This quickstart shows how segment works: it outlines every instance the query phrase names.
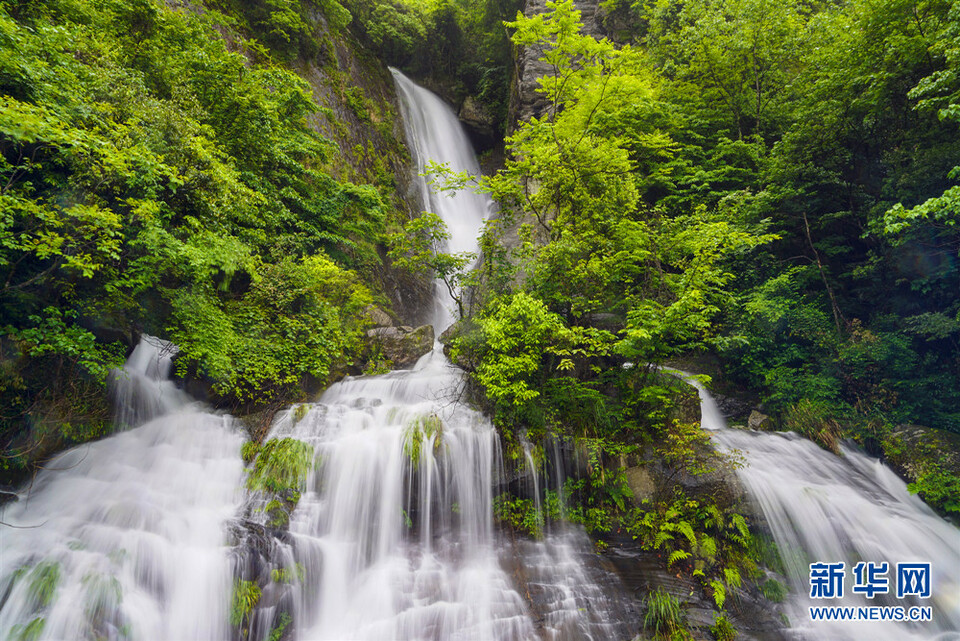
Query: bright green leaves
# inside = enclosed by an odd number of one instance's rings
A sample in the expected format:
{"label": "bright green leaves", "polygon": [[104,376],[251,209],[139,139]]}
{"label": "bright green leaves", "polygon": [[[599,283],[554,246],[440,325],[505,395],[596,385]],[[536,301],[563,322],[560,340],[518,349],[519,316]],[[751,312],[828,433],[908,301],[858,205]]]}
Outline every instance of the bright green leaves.
{"label": "bright green leaves", "polygon": [[312,446],[302,441],[292,438],[270,439],[260,447],[247,481],[247,487],[252,490],[258,490],[274,493],[283,493],[290,490],[299,492],[305,488],[306,476],[313,466],[314,454]]}
{"label": "bright green leaves", "polygon": [[[716,110],[725,114],[730,134],[739,138],[749,134],[768,133],[781,127],[782,100],[799,70],[799,51],[805,37],[802,7],[800,2],[777,0],[708,0],[683,3],[678,19],[679,24],[670,31],[664,31],[661,43],[664,52],[678,62],[681,79],[709,92],[704,98]],[[652,30],[665,30],[659,25],[653,25]]]}
{"label": "bright green leaves", "polygon": [[[281,66],[258,64],[238,51],[232,53],[218,31],[221,13],[173,10],[154,0],[98,4],[84,0],[44,0],[11,16],[0,9],[0,220],[0,328],[21,344],[36,372],[65,361],[99,382],[114,358],[88,331],[168,333],[181,343],[181,371],[203,375],[227,401],[263,402],[281,395],[299,395],[298,382],[308,375],[323,383],[357,344],[368,291],[354,275],[326,256],[371,274],[379,263],[377,248],[384,227],[385,207],[375,187],[339,182],[321,170],[334,156],[333,145],[310,128],[308,118],[319,110],[307,82]],[[276,42],[292,49],[308,35],[299,0],[264,0],[251,9],[251,19]],[[17,374],[17,388],[41,395],[50,379],[24,380]],[[321,8],[329,18],[349,19],[335,0],[326,0]],[[246,44],[238,34],[233,45],[242,50]],[[25,406],[35,397],[25,396],[16,400]]]}
{"label": "bright green leaves", "polygon": [[231,625],[241,627],[245,625],[249,625],[250,618],[261,596],[261,589],[255,582],[244,580],[237,580],[234,584],[231,602],[230,619]]}
{"label": "bright green leaves", "polygon": [[299,261],[285,260],[273,265],[262,265],[252,274],[253,282],[245,296],[222,303],[211,290],[198,289],[175,292],[171,336],[185,353],[178,363],[184,372],[192,370],[213,380],[215,390],[222,396],[245,402],[297,395],[297,388],[303,376],[311,376],[319,383],[326,382],[335,367],[344,363],[359,344],[365,309],[372,301],[370,292],[353,273],[343,270],[321,254]]}
{"label": "bright green leaves", "polygon": [[545,354],[557,348],[555,341],[568,331],[559,316],[548,311],[543,303],[525,293],[517,293],[507,301],[498,305],[491,315],[478,321],[484,338],[487,351],[475,375],[492,399],[521,405],[538,397],[540,393],[536,385]]}
{"label": "bright green leaves", "polygon": [[407,223],[405,230],[388,237],[388,242],[391,247],[389,254],[397,267],[419,274],[427,274],[443,282],[451,297],[457,304],[460,318],[464,317],[463,290],[469,276],[466,272],[467,267],[477,258],[473,252],[463,252],[451,254],[442,250],[450,235],[442,219],[434,213],[423,212],[420,216]]}
{"label": "bright green leaves", "polygon": [[728,295],[725,286],[734,278],[729,269],[730,259],[759,246],[776,240],[776,236],[749,233],[730,221],[708,214],[705,208],[697,208],[691,215],[661,221],[657,242],[663,249],[659,255],[662,266],[656,277],[657,287],[648,298],[640,299],[628,312],[624,339],[618,350],[630,360],[647,362],[674,352],[700,348],[714,331],[712,320],[720,311],[719,305]]}
{"label": "bright green leaves", "polygon": [[52,355],[63,358],[77,366],[100,383],[104,383],[111,368],[119,366],[123,359],[122,345],[114,344],[99,344],[92,333],[74,324],[77,314],[71,310],[64,311],[53,307],[48,307],[43,310],[42,315],[30,315],[24,326],[17,328],[9,327],[3,328],[4,333],[10,338],[18,342],[25,353],[34,358]]}

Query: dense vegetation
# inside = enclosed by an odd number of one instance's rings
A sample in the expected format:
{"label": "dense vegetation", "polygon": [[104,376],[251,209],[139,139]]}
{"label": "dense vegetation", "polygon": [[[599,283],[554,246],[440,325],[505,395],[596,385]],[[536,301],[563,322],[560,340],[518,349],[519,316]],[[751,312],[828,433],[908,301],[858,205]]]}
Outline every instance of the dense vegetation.
{"label": "dense vegetation", "polygon": [[[179,344],[179,373],[202,379],[222,405],[252,408],[297,398],[306,380],[324,384],[357,355],[384,256],[398,269],[432,271],[447,282],[464,315],[450,338],[451,355],[470,372],[481,404],[491,412],[514,460],[546,466],[542,444],[553,436],[575,442],[587,473],[544,495],[539,512],[529,498],[501,495],[495,504],[499,519],[537,537],[548,519],[577,521],[600,536],[620,527],[673,569],[695,575],[720,610],[729,593],[776,559],[722,490],[691,497],[672,481],[736,464],[716,456],[688,413],[689,390],[660,368],[674,359],[715,355],[729,384],[758,393],[777,426],[800,431],[833,450],[849,435],[899,461],[910,456],[893,428],[909,422],[960,435],[960,106],[960,4],[946,0],[604,0],[600,11],[608,39],[584,36],[571,0],[548,1],[546,14],[523,18],[518,0],[213,0],[179,11],[155,0],[0,0],[0,440],[5,480],[59,446],[99,436],[107,424],[104,381],[139,332],[158,334]],[[445,233],[438,217],[427,214],[398,232],[398,191],[374,149],[345,150],[316,133],[319,115],[335,130],[341,125],[292,69],[323,67],[358,120],[381,131],[394,119],[334,68],[340,38],[489,111],[508,138],[502,171],[475,184],[463,175],[448,180],[489,192],[502,207],[483,235],[481,268],[467,274],[468,257],[438,254]],[[313,456],[296,440],[248,445],[249,489],[264,493],[271,525],[285,526]],[[517,47],[541,47],[550,72],[539,81],[547,109],[529,122],[510,123],[511,84]],[[912,468],[914,488],[941,511],[959,511],[960,480],[941,447],[925,444]],[[681,614],[669,595],[653,594],[646,624],[657,635],[683,637]],[[672,475],[638,506],[626,480],[625,466],[660,465]],[[240,581],[235,589],[234,624],[243,627],[260,595],[258,585]],[[371,166],[375,185],[344,180],[347,152]],[[716,638],[731,636],[727,619],[717,619]],[[409,456],[419,456],[420,426]]]}
{"label": "dense vegetation", "polygon": [[[172,10],[152,0],[10,2],[0,3],[0,287],[0,396],[4,467],[15,473],[28,458],[67,439],[82,440],[102,432],[106,420],[104,380],[109,369],[121,362],[134,335],[142,331],[173,339],[182,349],[177,365],[181,373],[205,379],[222,403],[255,405],[296,396],[305,376],[324,383],[337,366],[352,359],[370,302],[378,245],[391,211],[376,187],[334,180],[327,168],[337,163],[338,149],[308,126],[308,118],[321,111],[305,81],[276,62],[288,53],[279,43],[287,37],[276,11],[249,31],[233,16],[215,11]],[[265,32],[267,46],[252,37]]]}
{"label": "dense vegetation", "polygon": [[[659,367],[675,358],[708,353],[718,356],[729,381],[759,393],[775,425],[804,433],[832,450],[849,435],[896,458],[901,450],[894,426],[910,422],[960,434],[960,241],[955,180],[960,170],[957,6],[948,2],[805,2],[788,0],[604,2],[611,40],[584,36],[572,1],[556,1],[543,13],[509,23],[516,46],[541,47],[549,70],[538,82],[548,107],[507,139],[507,162],[497,175],[478,181],[501,205],[501,217],[489,224],[482,241],[484,264],[471,276],[450,275],[456,256],[436,260],[438,275],[454,285],[468,279],[473,303],[451,339],[453,357],[466,368],[518,461],[521,441],[538,444],[553,436],[574,441],[587,458],[587,477],[568,481],[561,498],[548,492],[543,513],[528,499],[502,495],[496,504],[499,519],[536,536],[547,518],[574,519],[599,534],[617,528],[631,533],[647,550],[667,552],[668,564],[697,576],[720,610],[744,573],[756,577],[756,563],[776,563],[722,491],[692,497],[675,482],[664,484],[640,507],[631,506],[624,465],[652,463],[695,476],[732,462],[717,460],[678,408],[683,394]],[[945,450],[930,446],[912,472],[913,488],[940,510],[956,512],[960,479]],[[409,229],[429,240],[441,233],[428,222]],[[446,175],[449,183],[467,188],[468,176]],[[505,242],[516,230],[521,242]],[[532,464],[545,465],[541,450]]]}
{"label": "dense vegetation", "polygon": [[428,78],[432,83],[448,86],[452,97],[460,100],[473,95],[490,113],[498,130],[503,134],[509,126],[508,109],[513,61],[508,31],[503,22],[512,19],[523,6],[522,0],[342,0],[353,17],[351,25],[362,42],[386,62],[418,78]]}
{"label": "dense vegetation", "polygon": [[[802,431],[832,449],[844,435],[896,449],[891,427],[910,422],[960,433],[960,296],[955,170],[960,161],[957,62],[957,9],[949,2],[661,2],[606,2],[607,26],[616,41],[583,36],[572,2],[549,3],[547,13],[511,23],[517,46],[542,46],[552,71],[539,82],[550,107],[507,140],[509,158],[500,174],[481,183],[504,207],[484,240],[485,264],[477,274],[473,312],[453,344],[507,432],[555,433],[589,440],[616,457],[645,438],[668,439],[672,424],[663,402],[672,396],[655,367],[682,354],[710,351],[720,356],[728,378],[762,394],[764,408],[784,427]],[[935,506],[956,510],[957,477],[948,470],[944,453],[930,455],[915,485]],[[505,229],[520,224],[521,246],[506,248],[499,241]]]}

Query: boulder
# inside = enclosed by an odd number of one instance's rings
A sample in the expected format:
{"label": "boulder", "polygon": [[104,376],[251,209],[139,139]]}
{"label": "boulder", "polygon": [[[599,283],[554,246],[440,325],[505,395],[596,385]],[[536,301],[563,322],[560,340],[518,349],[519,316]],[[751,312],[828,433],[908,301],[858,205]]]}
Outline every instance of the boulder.
{"label": "boulder", "polygon": [[634,496],[635,505],[639,506],[644,499],[653,499],[656,492],[656,486],[654,481],[649,472],[644,467],[638,466],[626,468],[626,477],[627,483]]}
{"label": "boulder", "polygon": [[366,331],[366,339],[369,354],[378,355],[380,359],[390,362],[394,367],[399,368],[409,367],[416,363],[419,358],[432,350],[434,343],[434,328],[428,324],[415,328],[407,326],[395,327],[376,327]]}
{"label": "boulder", "polygon": [[381,308],[373,305],[371,305],[365,311],[375,326],[386,327],[394,325],[394,320],[388,313]]}
{"label": "boulder", "polygon": [[752,410],[749,416],[747,425],[749,429],[762,431],[772,429],[774,428],[773,421],[769,416],[756,410]]}

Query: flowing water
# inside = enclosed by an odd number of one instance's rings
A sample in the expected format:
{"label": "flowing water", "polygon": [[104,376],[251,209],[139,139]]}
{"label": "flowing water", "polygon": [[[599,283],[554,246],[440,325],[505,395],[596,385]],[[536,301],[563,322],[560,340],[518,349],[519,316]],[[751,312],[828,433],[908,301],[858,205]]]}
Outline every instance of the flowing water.
{"label": "flowing water", "polygon": [[209,414],[190,404],[166,379],[171,346],[145,336],[124,370],[114,375],[114,393],[124,409],[120,418],[134,429],[65,452],[48,462],[32,484],[20,491],[20,500],[3,508],[0,538],[0,633],[2,639],[108,639],[207,640],[227,637],[227,598],[233,577],[223,524],[239,510],[243,494],[237,491],[244,471],[238,453],[243,438],[228,417]]}
{"label": "flowing water", "polygon": [[[418,198],[426,210],[438,215],[446,224],[449,235],[445,250],[451,253],[477,252],[477,241],[483,222],[493,211],[492,201],[486,196],[469,189],[463,189],[452,192],[436,188],[430,184],[435,177],[442,184],[442,177],[427,175],[428,164],[445,165],[451,172],[462,172],[479,177],[480,169],[470,142],[451,109],[438,96],[414,83],[397,70],[392,70],[402,107],[408,142],[417,170],[414,182]],[[438,333],[447,328],[454,320],[450,294],[438,280],[436,285],[435,310],[431,321]]]}
{"label": "flowing water", "polygon": [[[269,438],[293,437],[313,445],[316,456],[314,468],[291,520],[289,541],[274,559],[286,568],[302,568],[304,579],[293,591],[293,623],[303,639],[615,639],[632,637],[619,616],[614,577],[583,562],[592,549],[586,536],[575,531],[514,545],[495,529],[493,521],[494,487],[503,483],[504,470],[498,436],[489,420],[460,401],[465,375],[445,358],[439,345],[412,368],[378,376],[350,377],[330,387],[316,403],[286,412],[273,425]],[[394,71],[411,149],[421,173],[429,160],[476,175],[478,169],[471,147],[453,112],[439,98]],[[434,190],[422,176],[416,181],[425,207],[442,217],[450,232],[448,252],[476,251],[476,237],[492,206],[488,198],[466,191],[454,195]],[[452,320],[451,299],[445,290],[438,290],[434,325],[439,334]]]}
{"label": "flowing water", "polygon": [[[292,437],[313,445],[315,461],[287,529],[268,524],[265,496],[245,490],[240,448],[244,437],[231,420],[192,403],[167,380],[172,346],[147,336],[113,382],[118,424],[129,428],[101,441],[72,449],[55,458],[0,516],[0,639],[137,639],[166,641],[228,639],[288,639],[628,639],[640,623],[617,581],[593,553],[589,540],[579,529],[549,530],[543,540],[513,540],[493,525],[494,493],[519,479],[507,477],[496,432],[489,420],[459,401],[465,379],[437,348],[411,369],[378,376],[348,378],[330,387],[318,401],[279,413],[268,438]],[[703,391],[704,423],[722,447],[743,450],[748,464],[740,475],[764,511],[789,565],[795,595],[806,593],[806,564],[812,561],[932,561],[935,622],[926,624],[804,624],[804,598],[795,597],[793,632],[808,639],[954,639],[959,624],[957,575],[960,564],[957,530],[934,515],[883,466],[850,448],[837,458],[796,437],[729,430]],[[477,172],[471,149],[454,115],[440,100],[395,72],[411,147],[421,171],[428,160],[448,164],[455,171]],[[417,180],[424,207],[438,213],[450,228],[449,252],[476,251],[475,236],[492,207],[486,198],[471,193],[441,194]],[[247,623],[231,622],[230,604],[238,578],[255,579],[263,590]],[[537,501],[544,486],[561,491],[563,460],[558,448],[549,446],[553,475],[518,480]],[[433,325],[440,331],[452,321],[451,298],[439,289]]]}
{"label": "flowing water", "polygon": [[[287,530],[269,523],[267,496],[244,489],[242,434],[228,417],[205,412],[167,380],[173,346],[147,336],[112,382],[119,425],[130,429],[61,454],[3,511],[0,529],[0,638],[5,639],[285,639],[618,639],[631,637],[636,617],[625,617],[617,579],[599,565],[588,538],[579,530],[554,532],[541,541],[511,542],[493,526],[494,489],[506,485],[498,436],[489,420],[459,401],[464,375],[436,348],[409,370],[343,380],[329,388],[317,402],[279,413],[268,438],[293,437],[314,446],[315,461]],[[395,73],[411,147],[421,172],[429,160],[477,174],[474,154],[453,112],[435,96]],[[476,251],[476,237],[492,203],[468,191],[452,195],[432,189],[425,178],[416,179],[424,207],[443,217],[451,233],[448,252]],[[243,585],[238,580],[253,580],[263,590],[247,618],[231,613],[231,600]],[[439,289],[432,322],[439,332],[452,322],[452,299]]]}
{"label": "flowing water", "polygon": [[[714,400],[701,385],[688,378],[701,394],[702,424],[722,450],[740,452],[745,464],[738,473],[752,499],[758,503],[779,547],[791,585],[791,633],[799,639],[899,641],[926,639],[960,641],[960,530],[936,515],[924,502],[909,493],[903,481],[887,466],[853,447],[842,445],[840,457],[793,433],[771,433],[728,428]],[[933,606],[934,621],[919,623],[863,622],[812,622],[808,607],[842,606]],[[810,599],[809,564],[817,562],[844,562],[847,575],[842,599]],[[931,599],[895,598],[896,563],[928,562],[932,564]],[[890,594],[867,599],[853,592],[852,568],[860,561],[888,564]]]}

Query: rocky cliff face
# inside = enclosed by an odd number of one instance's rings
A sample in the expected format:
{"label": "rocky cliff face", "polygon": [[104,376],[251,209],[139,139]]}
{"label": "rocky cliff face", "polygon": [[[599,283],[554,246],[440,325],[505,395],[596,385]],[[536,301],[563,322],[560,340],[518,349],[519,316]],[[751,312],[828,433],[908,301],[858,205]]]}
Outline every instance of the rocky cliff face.
{"label": "rocky cliff face", "polygon": [[[539,59],[543,54],[543,48],[538,46],[520,48],[517,52],[513,93],[511,97],[510,122],[516,122],[543,115],[550,106],[537,90],[539,78],[551,72],[551,66]],[[600,38],[605,35],[602,19],[603,13],[599,6],[601,0],[575,0],[574,5],[581,14],[582,30],[584,34]],[[532,16],[547,12],[546,0],[527,0],[524,9],[525,16]]]}

